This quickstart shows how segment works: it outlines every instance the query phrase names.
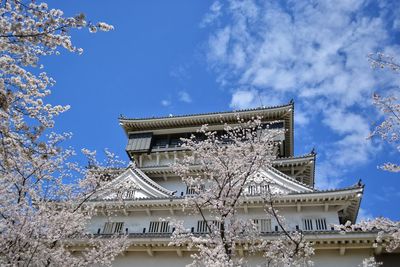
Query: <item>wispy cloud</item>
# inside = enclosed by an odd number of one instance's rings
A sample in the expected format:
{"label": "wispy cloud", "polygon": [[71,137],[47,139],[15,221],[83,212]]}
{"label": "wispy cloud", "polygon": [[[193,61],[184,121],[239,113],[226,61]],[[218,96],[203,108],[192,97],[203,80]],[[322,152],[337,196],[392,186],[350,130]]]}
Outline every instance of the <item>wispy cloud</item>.
{"label": "wispy cloud", "polygon": [[178,93],[179,99],[180,101],[186,103],[191,103],[192,101],[192,99],[189,93],[185,91],[181,91]]}
{"label": "wispy cloud", "polygon": [[270,106],[277,105],[281,104],[280,99],[271,95],[267,95],[263,92],[255,89],[238,89],[232,93],[232,99],[231,97],[230,107],[236,109],[242,109],[259,107],[264,106]]}
{"label": "wispy cloud", "polygon": [[259,106],[260,100],[267,105],[278,102],[285,103],[293,97],[296,101],[296,108],[300,108],[300,124],[315,123],[322,123],[330,132],[332,136],[324,146],[321,165],[317,170],[323,179],[318,178],[320,187],[334,187],[341,181],[339,177],[348,169],[366,163],[376,150],[373,144],[364,138],[368,135],[370,124],[370,99],[372,92],[383,86],[393,86],[400,78],[372,70],[366,59],[367,53],[384,50],[393,55],[400,55],[400,46],[393,43],[393,31],[398,29],[400,14],[395,13],[397,3],[387,4],[377,3],[365,0],[321,1],[316,2],[304,1],[255,1],[249,0],[239,1],[233,0],[218,11],[220,19],[209,38],[207,56],[210,65],[217,75],[221,85],[231,88],[252,88],[232,90],[231,107],[240,108]]}
{"label": "wispy cloud", "polygon": [[203,19],[200,24],[200,27],[204,27],[208,25],[213,22],[221,16],[221,13],[222,5],[220,1],[215,1],[210,7],[209,11],[203,18]]}

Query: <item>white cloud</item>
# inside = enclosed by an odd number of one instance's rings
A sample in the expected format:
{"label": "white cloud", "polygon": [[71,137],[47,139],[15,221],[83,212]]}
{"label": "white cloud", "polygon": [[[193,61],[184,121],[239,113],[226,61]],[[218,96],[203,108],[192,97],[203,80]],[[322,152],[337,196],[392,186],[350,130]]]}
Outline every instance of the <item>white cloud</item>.
{"label": "white cloud", "polygon": [[374,145],[371,140],[367,139],[369,131],[369,123],[365,118],[358,114],[336,107],[334,108],[329,108],[324,111],[325,118],[323,119],[323,123],[327,125],[335,133],[342,138],[333,143],[333,148],[327,151],[328,157],[332,164],[333,162],[336,166],[343,167],[350,166],[364,163],[368,161],[371,155],[375,153],[379,148]]}
{"label": "white cloud", "polygon": [[225,59],[227,55],[229,39],[230,37],[230,27],[226,27],[222,29],[217,31],[214,35],[210,37],[209,43],[210,51],[208,55],[209,59],[212,61],[222,59],[226,60]]}
{"label": "white cloud", "polygon": [[203,18],[202,22],[200,23],[200,27],[204,27],[210,24],[219,18],[221,14],[222,4],[221,5],[220,1],[215,1],[210,7],[209,11]]}
{"label": "white cloud", "polygon": [[296,106],[302,110],[295,115],[299,125],[321,121],[330,131],[332,137],[326,141],[322,165],[325,178],[323,187],[335,185],[345,169],[366,163],[377,150],[367,139],[370,125],[370,99],[372,92],[383,86],[396,86],[400,77],[375,71],[370,68],[366,58],[369,53],[383,49],[393,55],[400,55],[400,47],[392,43],[393,29],[397,27],[400,15],[395,13],[390,5],[372,3],[367,0],[320,1],[316,3],[307,1],[265,1],[261,2],[232,0],[228,5],[220,10],[227,19],[225,24],[218,24],[208,41],[208,60],[222,85],[237,88],[252,88],[233,91],[230,106],[234,108],[243,108],[260,106],[260,98],[265,106],[277,101],[283,103],[292,98],[296,98]]}
{"label": "white cloud", "polygon": [[186,103],[191,103],[192,101],[192,99],[190,95],[185,91],[181,91],[177,94],[179,95],[179,100]]}
{"label": "white cloud", "polygon": [[318,164],[316,167],[316,185],[318,188],[327,189],[332,189],[337,188],[340,183],[342,182],[342,178],[338,178],[339,173],[338,169],[334,166],[328,161],[324,161],[322,162],[317,162]]}
{"label": "white cloud", "polygon": [[167,100],[168,99],[164,99],[161,101],[161,105],[165,107],[166,107],[171,105],[171,101]]}
{"label": "white cloud", "polygon": [[264,94],[254,89],[239,89],[234,92],[233,92],[230,104],[230,107],[236,109],[245,109],[258,107],[265,106],[272,106],[281,104],[281,102],[279,98],[275,97],[271,97]]}
{"label": "white cloud", "polygon": [[310,121],[310,119],[305,112],[297,109],[295,112],[295,122],[296,126],[306,126]]}
{"label": "white cloud", "polygon": [[238,109],[242,109],[251,108],[255,106],[256,106],[255,101],[256,97],[256,93],[254,90],[250,91],[246,90],[239,90],[234,93],[233,93],[230,105],[233,108]]}

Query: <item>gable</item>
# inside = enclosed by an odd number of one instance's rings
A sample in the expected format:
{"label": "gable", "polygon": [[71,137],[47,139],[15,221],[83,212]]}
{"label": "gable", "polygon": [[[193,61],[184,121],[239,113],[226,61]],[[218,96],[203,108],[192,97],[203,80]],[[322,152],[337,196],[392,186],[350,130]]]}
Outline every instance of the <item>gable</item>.
{"label": "gable", "polygon": [[102,187],[98,194],[94,195],[94,199],[99,200],[125,199],[150,198],[163,198],[171,196],[173,192],[162,187],[156,183],[140,170],[136,168],[128,168],[127,170],[117,177]]}
{"label": "gable", "polygon": [[274,168],[270,167],[262,170],[256,174],[254,176],[249,183],[247,189],[249,194],[253,194],[253,192],[260,193],[257,191],[264,191],[263,186],[268,184],[272,193],[285,194],[307,192],[313,192],[314,190],[306,185],[301,183],[298,181],[288,176]]}

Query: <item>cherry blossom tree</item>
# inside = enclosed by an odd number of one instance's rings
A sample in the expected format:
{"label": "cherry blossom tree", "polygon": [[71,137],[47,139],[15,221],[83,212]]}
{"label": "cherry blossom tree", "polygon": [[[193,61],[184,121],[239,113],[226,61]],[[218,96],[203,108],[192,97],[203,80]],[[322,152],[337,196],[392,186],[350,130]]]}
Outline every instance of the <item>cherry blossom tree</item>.
{"label": "cherry blossom tree", "polygon": [[[373,103],[378,110],[383,114],[383,121],[376,125],[368,138],[378,137],[390,144],[394,145],[396,150],[400,151],[399,136],[400,138],[400,104],[397,97],[393,96],[382,96],[374,92],[373,99]],[[375,246],[381,244],[386,241],[385,249],[389,252],[392,252],[400,247],[400,222],[393,221],[387,218],[381,217],[360,222],[353,225],[349,222],[337,228],[343,231],[359,231],[360,229],[364,231],[378,231],[377,237]],[[369,54],[368,59],[372,68],[387,68],[395,72],[400,72],[400,65],[395,61],[394,57],[379,52]],[[400,172],[400,167],[398,163],[387,162],[378,168],[380,168],[386,171],[393,172]],[[383,264],[376,261],[374,257],[371,257],[364,260],[361,266],[370,267],[380,266]]]}
{"label": "cherry blossom tree", "polygon": [[[42,57],[60,53],[62,47],[68,51],[81,53],[82,49],[73,46],[69,32],[73,29],[88,28],[91,32],[112,30],[112,26],[105,23],[88,23],[82,13],[74,17],[65,17],[60,9],[50,9],[46,3],[36,3],[36,1],[4,0],[0,2],[0,228],[0,266],[67,266],[110,265],[112,260],[126,245],[125,239],[117,237],[106,240],[96,239],[86,234],[86,226],[94,211],[85,204],[92,194],[100,188],[104,179],[103,172],[94,172],[71,161],[71,157],[76,153],[71,149],[64,149],[60,144],[71,135],[51,133],[55,117],[69,108],[68,106],[50,105],[45,99],[51,92],[49,88],[56,82],[43,71],[43,66],[39,63]],[[111,153],[107,153],[111,160],[104,165],[94,160],[94,153],[84,150],[85,154],[96,164],[98,170],[107,170],[109,163],[119,163],[113,158]],[[73,250],[73,239],[83,241],[86,248],[78,253]]]}
{"label": "cherry blossom tree", "polygon": [[[370,135],[370,139],[371,138],[376,136],[389,143],[394,145],[399,152],[400,148],[399,140],[400,128],[400,104],[396,96],[388,96],[384,97],[376,93],[373,96],[373,102],[377,109],[382,113],[384,117],[383,121],[376,126],[375,127]],[[370,63],[373,68],[387,68],[397,73],[400,73],[400,66],[395,60],[392,56],[389,56],[382,53],[377,53],[375,54],[370,54],[368,57]],[[400,172],[400,167],[397,163],[393,163],[389,162],[384,164],[380,167],[384,170],[392,172]]]}
{"label": "cherry blossom tree", "polygon": [[[305,240],[301,232],[286,230],[284,219],[273,205],[275,198],[279,198],[279,193],[268,180],[259,182],[261,190],[259,196],[265,199],[265,217],[275,219],[281,230],[281,235],[274,238],[267,239],[260,237],[259,229],[253,220],[243,219],[238,213],[244,200],[249,196],[248,185],[255,182],[257,173],[263,169],[271,168],[271,162],[277,155],[277,141],[276,137],[282,134],[281,130],[265,128],[259,118],[246,122],[238,118],[236,126],[224,125],[224,132],[210,131],[206,125],[201,128],[197,134],[188,139],[183,139],[183,147],[191,152],[173,165],[174,169],[193,193],[185,198],[184,207],[185,211],[200,218],[204,228],[202,233],[194,233],[189,229],[185,229],[183,221],[176,221],[172,222],[174,229],[171,245],[181,246],[185,245],[196,250],[192,255],[193,261],[192,266],[239,266],[245,263],[245,258],[237,253],[244,245],[249,253],[262,252],[268,265],[283,264],[282,266],[303,265],[309,263],[313,250]],[[196,173],[195,168],[201,170]]]}
{"label": "cherry blossom tree", "polygon": [[[377,109],[382,113],[384,117],[383,121],[374,128],[370,136],[370,138],[377,136],[390,144],[394,145],[396,150],[400,152],[399,136],[400,138],[400,104],[396,96],[388,96],[384,97],[375,93],[373,96],[373,102]],[[377,218],[375,219],[361,222],[355,226],[367,231],[379,230],[377,241],[380,244],[385,238],[389,241],[386,247],[386,251],[390,252],[400,247],[400,222],[393,221],[387,218]],[[400,73],[400,65],[395,61],[394,57],[381,53],[374,54],[370,54],[368,57],[370,63],[373,68],[387,68],[396,73]],[[400,167],[398,163],[388,162],[379,167],[386,171],[395,172],[400,172]]]}

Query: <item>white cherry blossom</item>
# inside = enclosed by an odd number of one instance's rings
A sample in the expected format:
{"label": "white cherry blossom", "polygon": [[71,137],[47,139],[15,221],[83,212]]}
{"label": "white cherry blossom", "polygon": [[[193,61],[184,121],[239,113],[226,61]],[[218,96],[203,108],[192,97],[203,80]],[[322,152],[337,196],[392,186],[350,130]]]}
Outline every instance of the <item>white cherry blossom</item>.
{"label": "white cherry blossom", "polygon": [[[104,172],[95,172],[71,161],[70,157],[76,155],[72,149],[63,149],[59,144],[69,138],[70,134],[60,134],[50,133],[56,116],[69,109],[69,106],[53,105],[47,103],[46,97],[51,93],[50,88],[56,82],[44,72],[40,61],[42,57],[56,54],[62,51],[81,52],[82,50],[74,46],[69,33],[71,29],[87,28],[107,31],[113,28],[105,23],[92,24],[87,22],[83,13],[73,17],[64,17],[61,10],[49,8],[47,4],[34,1],[9,0],[0,2],[0,163],[0,266],[71,266],[110,265],[115,256],[123,250],[127,244],[124,238],[114,237],[105,241],[86,234],[86,226],[94,212],[85,202],[91,194],[100,188],[104,177]],[[85,249],[77,255],[72,248],[74,244],[73,240],[85,243]],[[92,159],[98,171],[106,171],[110,165],[102,165]]]}

